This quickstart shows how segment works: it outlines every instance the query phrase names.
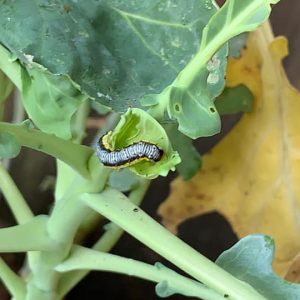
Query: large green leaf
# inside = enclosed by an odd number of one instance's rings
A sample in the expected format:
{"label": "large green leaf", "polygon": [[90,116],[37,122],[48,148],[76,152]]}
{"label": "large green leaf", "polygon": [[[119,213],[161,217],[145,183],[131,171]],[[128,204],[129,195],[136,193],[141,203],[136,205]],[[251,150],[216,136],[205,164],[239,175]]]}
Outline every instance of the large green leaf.
{"label": "large green leaf", "polygon": [[170,84],[189,61],[198,48],[200,41],[201,31],[216,10],[210,1],[199,1],[195,0],[185,1],[176,0],[170,1],[162,1],[158,0],[146,1],[135,0],[131,1],[107,0],[97,1],[43,0],[29,1],[25,0],[13,1],[2,1],[0,3],[0,42],[13,52],[25,63],[32,59],[47,68],[53,74],[68,74],[85,92],[117,110],[124,110],[130,106],[139,107],[139,98],[147,94],[160,93],[166,85]]}
{"label": "large green leaf", "polygon": [[243,32],[253,30],[261,24],[268,18],[271,9],[269,4],[278,2],[278,0],[254,0],[250,1],[238,0],[228,0],[216,14],[215,13],[203,31],[200,47],[194,57],[188,64],[179,74],[172,84],[153,100],[147,99],[146,104],[155,106],[151,110],[152,114],[162,116],[167,109],[169,117],[177,120],[179,124],[179,130],[186,135],[192,138],[196,138],[216,134],[220,129],[220,121],[219,116],[213,102],[214,98],[221,92],[224,85],[225,62],[224,57],[226,54],[226,42]]}
{"label": "large green leaf", "polygon": [[274,254],[274,242],[270,237],[262,235],[251,235],[242,239],[230,249],[222,253],[216,262],[217,264],[238,278],[250,284],[258,291],[268,299],[277,300],[299,300],[300,294],[300,284],[295,284],[285,281],[274,273],[272,269],[272,262]]}

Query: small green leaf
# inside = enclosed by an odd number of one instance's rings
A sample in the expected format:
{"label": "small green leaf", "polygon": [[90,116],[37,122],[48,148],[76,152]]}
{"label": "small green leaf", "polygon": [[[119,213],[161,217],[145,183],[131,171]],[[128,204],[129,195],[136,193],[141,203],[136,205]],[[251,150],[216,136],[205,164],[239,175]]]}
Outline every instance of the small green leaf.
{"label": "small green leaf", "polygon": [[249,112],[252,110],[253,102],[254,97],[251,92],[246,86],[242,84],[232,88],[226,87],[220,96],[215,99],[215,105],[220,115],[231,114],[242,112]]}
{"label": "small green leaf", "polygon": [[201,157],[197,150],[193,145],[193,140],[192,140],[178,131],[176,124],[165,124],[164,127],[169,137],[174,149],[179,153],[181,159],[181,163],[176,166],[176,169],[185,181],[191,178],[196,174],[199,169],[201,165]]}
{"label": "small green leaf", "polygon": [[230,249],[222,253],[216,262],[220,266],[239,279],[248,283],[268,299],[277,300],[299,300],[300,290],[300,284],[292,283],[284,280],[275,274],[272,269],[272,262],[274,254],[274,242],[271,237],[262,235],[249,235],[242,239]]}
{"label": "small green leaf", "polygon": [[33,64],[35,66],[27,71],[23,70],[22,79],[23,102],[27,113],[38,128],[47,133],[51,133],[64,139],[71,139],[72,135],[71,130],[71,119],[82,101],[86,100],[88,97],[80,92],[78,88],[67,76],[60,76],[54,75],[43,69],[37,65]]}
{"label": "small green leaf", "polygon": [[138,186],[140,182],[140,177],[139,177],[128,169],[120,169],[122,170],[114,171],[112,172],[109,177],[108,184],[110,187],[116,189],[121,192],[127,192],[132,190]]}
{"label": "small green leaf", "polygon": [[12,158],[16,157],[19,153],[21,149],[21,146],[17,140],[13,135],[9,133],[3,132],[4,133],[0,133],[0,158],[4,159],[5,158]]}
{"label": "small green leaf", "polygon": [[120,149],[136,142],[143,141],[155,144],[164,151],[162,159],[157,162],[141,161],[129,167],[133,172],[141,176],[151,179],[160,175],[162,176],[166,176],[170,170],[175,170],[175,166],[180,162],[180,158],[177,152],[173,151],[172,146],[166,133],[162,126],[150,115],[146,112],[138,108],[134,108],[129,110],[124,114],[123,114],[120,121],[114,130],[109,141],[112,149]]}

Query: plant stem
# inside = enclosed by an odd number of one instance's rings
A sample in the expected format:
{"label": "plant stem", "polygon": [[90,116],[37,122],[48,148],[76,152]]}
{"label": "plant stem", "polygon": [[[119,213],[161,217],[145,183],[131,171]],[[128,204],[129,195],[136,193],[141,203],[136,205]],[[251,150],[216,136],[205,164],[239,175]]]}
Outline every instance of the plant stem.
{"label": "plant stem", "polygon": [[74,121],[72,122],[71,126],[72,130],[73,142],[77,143],[81,143],[81,142],[85,136],[85,128],[86,120],[88,116],[90,111],[89,100],[84,100],[80,105],[75,115]]}
{"label": "plant stem", "polygon": [[0,256],[0,277],[6,287],[10,293],[17,300],[23,300],[25,296],[25,293],[26,289],[24,281],[17,275],[13,272],[3,259]]}
{"label": "plant stem", "polygon": [[22,81],[21,77],[22,67],[17,61],[11,61],[12,54],[6,49],[1,45],[0,48],[0,68],[19,90],[22,90]]}
{"label": "plant stem", "polygon": [[15,89],[13,95],[13,114],[12,118],[11,123],[16,124],[20,123],[24,120],[25,114],[24,107],[22,103],[22,96],[19,90]]}
{"label": "plant stem", "polygon": [[90,148],[82,145],[78,145],[69,141],[64,140],[54,136],[54,135],[47,134],[35,129],[29,128],[24,125],[14,125],[4,122],[0,122],[0,133],[4,132],[13,134],[20,144],[20,145],[34,149],[45,153],[55,157],[63,161],[69,165],[77,171],[83,176],[87,178],[91,175],[88,168],[88,163],[94,151]]}
{"label": "plant stem", "polygon": [[32,251],[57,251],[60,245],[50,238],[47,232],[47,228],[48,216],[40,215],[33,218],[27,222],[22,224],[5,228],[0,228],[0,240],[6,242],[0,244],[0,252],[24,252],[29,251],[29,253]]}
{"label": "plant stem", "polygon": [[0,162],[0,188],[3,194],[6,199],[7,203],[11,210],[15,218],[19,224],[25,223],[32,219],[34,215],[28,206],[26,201],[14,182],[9,174]]}
{"label": "plant stem", "polygon": [[[101,237],[95,244],[93,247],[94,250],[104,252],[109,252],[113,248],[120,238],[125,231],[117,225],[113,223],[110,223],[105,226],[105,233]],[[88,270],[79,270],[81,271],[71,272],[63,275],[62,279],[60,281],[58,288],[58,293],[61,298],[63,297],[79,282],[91,271]],[[136,205],[138,205],[143,201],[144,196],[148,189],[151,182],[150,180],[142,180],[139,186],[129,194],[129,200]]]}
{"label": "plant stem", "polygon": [[181,269],[206,285],[224,295],[228,295],[229,299],[238,300],[265,300],[265,298],[249,285],[239,280],[212,262],[175,236],[133,204],[121,193],[115,190],[107,189],[99,194],[87,194],[82,196],[82,200],[90,207],[97,211],[121,227],[147,246],[161,255]]}
{"label": "plant stem", "polygon": [[111,254],[100,252],[77,246],[74,246],[72,250],[69,258],[55,269],[62,272],[82,269],[86,269],[104,271],[119,273],[137,277],[159,283],[156,290],[163,296],[168,296],[177,293],[190,297],[196,297],[205,300],[221,300],[225,298],[214,291],[210,290],[202,284],[191,279],[189,279],[165,267],[161,264],[157,264],[154,266],[138,261]]}

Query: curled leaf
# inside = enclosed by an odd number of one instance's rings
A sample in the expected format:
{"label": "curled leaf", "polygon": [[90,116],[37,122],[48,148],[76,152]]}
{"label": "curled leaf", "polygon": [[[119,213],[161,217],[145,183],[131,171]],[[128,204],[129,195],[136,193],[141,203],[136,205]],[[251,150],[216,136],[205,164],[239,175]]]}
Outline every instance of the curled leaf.
{"label": "curled leaf", "polygon": [[135,164],[128,167],[137,174],[147,178],[154,178],[160,175],[162,176],[166,176],[170,170],[175,170],[175,166],[180,162],[180,158],[177,152],[174,151],[166,133],[162,126],[152,117],[146,112],[140,109],[134,108],[129,110],[124,114],[123,114],[120,121],[111,134],[109,140],[110,147],[115,150],[122,148],[141,141],[148,142],[156,145],[163,150],[163,155],[160,161],[156,162],[152,162],[143,160],[139,161]]}

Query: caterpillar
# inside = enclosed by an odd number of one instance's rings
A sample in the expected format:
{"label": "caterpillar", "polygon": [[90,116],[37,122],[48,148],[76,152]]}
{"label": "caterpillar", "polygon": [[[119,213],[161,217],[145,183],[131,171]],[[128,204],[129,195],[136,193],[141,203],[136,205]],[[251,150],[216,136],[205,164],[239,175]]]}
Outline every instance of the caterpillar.
{"label": "caterpillar", "polygon": [[110,167],[124,167],[139,161],[144,160],[155,162],[160,161],[163,155],[163,150],[158,147],[154,144],[148,142],[140,141],[132,144],[128,146],[121,149],[115,150],[110,149],[107,142],[107,138],[110,133],[101,136],[96,146],[96,154],[103,165]]}

